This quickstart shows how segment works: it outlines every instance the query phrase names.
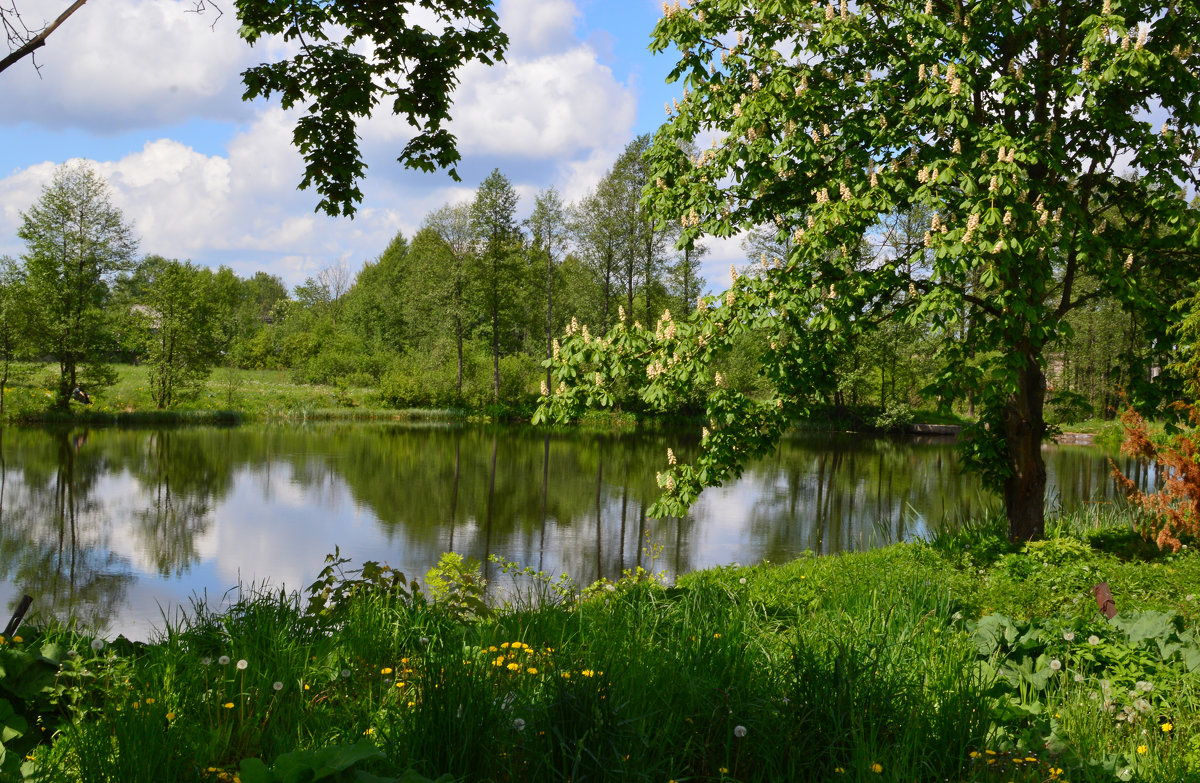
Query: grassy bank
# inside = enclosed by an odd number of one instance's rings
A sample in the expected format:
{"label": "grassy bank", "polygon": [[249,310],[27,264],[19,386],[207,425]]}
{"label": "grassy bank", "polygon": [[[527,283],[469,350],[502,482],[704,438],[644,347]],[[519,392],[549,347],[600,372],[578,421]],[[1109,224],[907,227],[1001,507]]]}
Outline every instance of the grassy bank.
{"label": "grassy bank", "polygon": [[[74,629],[32,630],[0,647],[0,721],[5,724],[3,769],[51,780],[127,781],[286,780],[377,780],[580,781],[591,780],[1036,781],[1184,781],[1200,777],[1200,558],[1191,549],[1165,556],[1146,546],[1118,515],[1083,514],[1061,523],[1048,541],[1013,548],[995,524],[974,525],[933,542],[749,568],[720,568],[691,574],[669,586],[645,573],[579,590],[568,583],[525,576],[505,607],[484,606],[472,570],[448,559],[425,595],[385,568],[346,572],[333,563],[307,597],[246,587],[221,614],[200,608],[148,645],[96,640]],[[1121,613],[1113,622],[1099,615],[1089,589],[1100,580],[1109,582]]]}
{"label": "grassy bank", "polygon": [[86,406],[73,402],[67,412],[48,409],[54,382],[45,366],[26,365],[18,368],[18,376],[23,381],[7,389],[5,396],[5,418],[13,422],[33,424],[76,423],[129,426],[153,426],[163,424],[229,424],[260,420],[300,421],[315,420],[469,418],[471,412],[447,409],[396,410],[381,407],[376,389],[359,387],[298,384],[289,380],[285,371],[265,370],[217,369],[198,395],[167,410],[157,409],[151,396],[147,367],[122,365],[116,367],[116,384],[92,394],[93,404]]}
{"label": "grassy bank", "polygon": [[[68,411],[50,410],[58,368],[40,364],[14,365],[13,380],[4,393],[4,420],[27,424],[76,423],[125,426],[150,426],[184,424],[232,424],[252,421],[372,420],[387,419],[474,419],[500,421],[529,421],[536,405],[535,398],[477,409],[395,409],[385,406],[377,388],[294,383],[285,370],[250,370],[217,368],[197,395],[166,410],[157,409],[151,396],[148,370],[145,366],[115,365],[116,381],[111,387],[92,391],[92,406],[72,402]],[[931,409],[907,410],[886,416],[877,409],[860,406],[821,409],[796,424],[798,430],[880,432],[903,431],[909,421],[936,424],[963,424],[963,418]],[[588,411],[577,424],[587,429],[616,430],[660,426],[698,426],[707,419],[702,412],[656,416],[616,411]]]}

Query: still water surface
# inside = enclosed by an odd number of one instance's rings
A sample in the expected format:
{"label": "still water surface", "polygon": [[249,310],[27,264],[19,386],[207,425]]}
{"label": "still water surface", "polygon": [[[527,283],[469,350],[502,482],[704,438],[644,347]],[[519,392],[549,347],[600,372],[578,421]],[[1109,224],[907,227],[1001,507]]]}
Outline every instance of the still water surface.
{"label": "still water surface", "polygon": [[[649,520],[644,511],[656,496],[655,473],[665,467],[668,446],[686,460],[696,445],[693,437],[669,433],[551,433],[527,427],[338,423],[288,426],[154,430],[47,430],[0,428],[0,621],[4,622],[22,593],[34,595],[36,608],[112,632],[145,639],[163,617],[205,591],[211,605],[238,582],[302,588],[311,582],[334,547],[352,559],[384,561],[420,578],[444,552],[455,551],[484,561],[491,554],[586,583],[639,565],[671,575],[719,564],[787,560],[806,550],[831,553],[925,536],[940,526],[1000,505],[960,471],[952,442],[942,439],[902,439],[849,435],[797,435],[784,440],[773,456],[750,466],[736,483],[705,491],[686,519]],[[1105,452],[1092,447],[1046,447],[1051,504],[1065,508],[1117,498]],[[498,584],[507,579],[490,565],[487,576]]]}

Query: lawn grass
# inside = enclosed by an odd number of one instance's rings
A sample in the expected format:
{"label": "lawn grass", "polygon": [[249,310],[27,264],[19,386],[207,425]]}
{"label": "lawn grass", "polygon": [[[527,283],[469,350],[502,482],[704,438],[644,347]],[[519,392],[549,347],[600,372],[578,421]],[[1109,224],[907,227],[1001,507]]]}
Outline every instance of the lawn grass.
{"label": "lawn grass", "polygon": [[[687,575],[672,584],[643,571],[583,588],[542,577],[523,577],[504,606],[483,605],[477,571],[448,559],[428,596],[385,569],[332,563],[310,597],[250,586],[222,613],[198,606],[147,644],[94,640],[80,629],[48,626],[0,646],[0,720],[9,702],[27,725],[4,743],[44,780],[284,780],[285,769],[329,769],[333,780],[594,781],[598,780],[683,781],[1183,781],[1200,779],[1200,557],[1191,549],[1166,555],[1144,544],[1121,512],[1106,510],[1056,519],[1045,542],[1010,546],[997,520],[980,520],[931,541],[836,556],[805,556],[787,564],[716,568]],[[1111,622],[1098,613],[1090,590],[1107,580],[1123,614]]]}
{"label": "lawn grass", "polygon": [[469,412],[449,409],[387,409],[380,404],[376,390],[368,387],[347,387],[293,383],[283,370],[250,370],[223,368],[216,369],[198,394],[165,410],[156,409],[151,395],[147,367],[134,365],[116,365],[116,384],[92,393],[93,405],[85,406],[72,402],[68,412],[49,410],[55,381],[49,365],[26,364],[16,367],[16,381],[5,392],[5,419],[22,423],[49,423],[72,422],[129,426],[169,424],[218,424],[260,420],[391,419],[468,418]]}

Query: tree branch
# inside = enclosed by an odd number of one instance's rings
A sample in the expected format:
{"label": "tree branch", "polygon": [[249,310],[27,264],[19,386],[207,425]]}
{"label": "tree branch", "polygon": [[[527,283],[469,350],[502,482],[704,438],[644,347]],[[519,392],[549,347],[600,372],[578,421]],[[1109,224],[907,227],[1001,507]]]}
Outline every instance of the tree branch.
{"label": "tree branch", "polygon": [[38,49],[44,46],[48,37],[52,33],[69,17],[84,4],[87,0],[75,0],[75,2],[39,33],[20,47],[0,61],[0,73],[26,56],[32,55]]}

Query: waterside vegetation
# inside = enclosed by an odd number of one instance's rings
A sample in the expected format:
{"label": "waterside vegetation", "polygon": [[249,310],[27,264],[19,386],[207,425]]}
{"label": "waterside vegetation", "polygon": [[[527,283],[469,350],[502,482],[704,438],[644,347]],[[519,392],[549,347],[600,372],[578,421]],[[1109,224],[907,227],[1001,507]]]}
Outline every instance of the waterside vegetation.
{"label": "waterside vegetation", "polygon": [[[785,565],[733,566],[692,573],[672,585],[644,570],[585,587],[508,567],[514,582],[503,605],[485,603],[477,566],[449,554],[425,577],[425,591],[388,567],[367,563],[356,569],[336,556],[305,596],[258,586],[242,587],[221,612],[198,603],[187,617],[173,618],[150,644],[94,638],[77,627],[30,629],[0,645],[0,719],[5,725],[0,776],[45,780],[424,780],[482,780],[1181,781],[1200,775],[1200,560],[1193,547],[1165,554],[1131,530],[1128,512],[1092,511],[1053,522],[1046,541],[1012,545],[1000,519],[963,526],[932,541],[833,557],[806,556]],[[1121,612],[1111,621],[1098,613],[1091,586],[1108,582]]]}

